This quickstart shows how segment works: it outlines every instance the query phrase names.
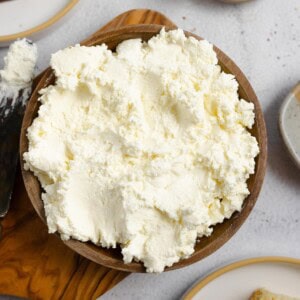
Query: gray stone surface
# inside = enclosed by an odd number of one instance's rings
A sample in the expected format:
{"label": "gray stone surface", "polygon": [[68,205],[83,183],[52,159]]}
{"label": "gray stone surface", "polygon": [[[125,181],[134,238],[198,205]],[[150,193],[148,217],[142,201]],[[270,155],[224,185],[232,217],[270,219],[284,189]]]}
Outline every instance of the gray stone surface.
{"label": "gray stone surface", "polygon": [[[247,221],[235,236],[224,246],[205,260],[180,270],[164,273],[160,275],[146,274],[133,274],[105,295],[101,299],[175,299],[181,296],[195,281],[214,269],[234,261],[250,257],[266,255],[276,255],[300,257],[300,172],[294,165],[285,150],[277,127],[279,107],[288,91],[300,80],[300,0],[256,0],[240,5],[230,5],[211,0],[103,0],[81,0],[80,4],[61,26],[37,42],[40,52],[38,64],[39,70],[43,70],[48,64],[51,52],[80,41],[115,16],[126,10],[136,8],[150,8],[158,10],[169,16],[178,26],[204,37],[219,47],[237,63],[250,80],[259,98],[264,111],[267,125],[269,142],[269,155],[267,172],[263,188],[256,206]],[[0,62],[6,51],[0,48]]]}

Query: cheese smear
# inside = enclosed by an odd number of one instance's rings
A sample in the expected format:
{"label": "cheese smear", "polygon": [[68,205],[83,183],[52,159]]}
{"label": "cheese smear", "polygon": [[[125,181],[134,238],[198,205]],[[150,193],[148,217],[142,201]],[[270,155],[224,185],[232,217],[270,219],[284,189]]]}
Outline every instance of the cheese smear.
{"label": "cheese smear", "polygon": [[18,105],[25,106],[30,95],[32,82],[34,75],[34,71],[37,60],[37,45],[26,39],[22,39],[16,41],[10,45],[9,50],[4,59],[4,68],[0,72],[0,125],[2,120],[12,114]]}
{"label": "cheese smear", "polygon": [[42,91],[38,116],[28,130],[29,150],[24,154],[25,166],[37,176],[44,190],[42,196],[50,234],[58,231],[63,239],[73,238],[82,241],[90,241],[102,247],[112,247],[121,246],[124,262],[142,261],[148,272],[159,272],[192,254],[197,239],[211,234],[214,225],[231,216],[236,211],[240,211],[244,200],[249,193],[246,182],[255,169],[255,157],[259,152],[257,141],[248,131],[254,124],[254,104],[238,98],[238,84],[233,75],[222,72],[212,45],[205,40],[199,41],[192,37],[186,38],[182,29],[167,32],[163,30],[147,42],[143,42],[139,39],[126,40],[117,46],[116,52],[109,51],[106,45],[87,47],[77,45],[57,52],[51,57],[51,66],[56,76],[56,83]]}

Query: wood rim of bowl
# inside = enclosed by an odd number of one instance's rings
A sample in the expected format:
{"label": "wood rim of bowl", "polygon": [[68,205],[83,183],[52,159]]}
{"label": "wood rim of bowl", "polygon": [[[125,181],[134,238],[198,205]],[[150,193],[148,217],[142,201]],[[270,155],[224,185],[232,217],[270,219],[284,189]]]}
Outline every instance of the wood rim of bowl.
{"label": "wood rim of bowl", "polygon": [[[234,213],[232,217],[215,226],[212,235],[201,239],[195,246],[195,251],[189,258],[181,260],[172,266],[165,269],[167,271],[184,267],[196,262],[206,257],[214,252],[229,240],[237,231],[246,219],[254,206],[263,183],[263,179],[265,174],[267,155],[267,137],[265,124],[262,111],[258,100],[249,82],[241,71],[231,59],[215,46],[214,48],[218,57],[220,65],[223,71],[234,74],[239,84],[239,93],[240,97],[254,103],[255,109],[255,122],[254,127],[250,131],[257,139],[260,150],[260,154],[256,158],[255,174],[250,177],[247,183],[251,194],[245,199],[241,212]],[[54,82],[55,78],[52,70],[48,68],[37,85],[27,105],[23,121],[20,140],[20,157],[23,180],[29,197],[37,213],[46,225],[46,220],[43,205],[41,198],[41,189],[37,178],[29,171],[24,170],[24,166],[23,153],[27,151],[28,147],[28,140],[26,134],[28,128],[37,114],[39,104],[37,100],[39,96],[38,91],[43,88]],[[111,268],[129,272],[146,272],[142,263],[134,262],[127,264],[123,262],[120,251],[100,247],[87,242],[82,242],[72,239],[64,242],[67,246],[83,256],[97,263]],[[159,25],[131,25],[103,33],[86,41],[81,45],[91,46],[106,43],[112,51],[120,42],[132,38],[141,38],[145,41],[158,33],[163,27],[167,30],[174,29],[174,27],[166,27]],[[186,36],[192,36],[199,40],[203,39],[193,34],[185,31]]]}

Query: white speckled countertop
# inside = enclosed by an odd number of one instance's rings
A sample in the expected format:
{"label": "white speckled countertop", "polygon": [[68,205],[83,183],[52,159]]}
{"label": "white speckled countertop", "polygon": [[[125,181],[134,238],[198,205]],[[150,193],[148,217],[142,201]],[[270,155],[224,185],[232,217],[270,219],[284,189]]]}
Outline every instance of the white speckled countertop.
{"label": "white speckled countertop", "polygon": [[[41,71],[48,65],[50,54],[61,48],[80,41],[99,28],[112,18],[128,9],[139,8],[149,8],[161,11],[173,20],[178,26],[204,37],[219,47],[235,61],[250,80],[263,107],[268,132],[269,148],[268,168],[263,188],[256,206],[248,219],[236,235],[224,246],[205,260],[180,270],[164,273],[160,275],[138,274],[131,275],[105,295],[101,299],[177,299],[198,279],[214,269],[234,261],[249,257],[267,255],[276,255],[300,257],[300,172],[293,163],[284,148],[278,129],[278,119],[279,107],[287,93],[300,79],[300,0],[255,0],[244,4],[236,5],[225,4],[212,0],[82,0],[82,1],[60,27],[37,42],[40,54],[37,68]],[[7,50],[0,49],[0,62]]]}

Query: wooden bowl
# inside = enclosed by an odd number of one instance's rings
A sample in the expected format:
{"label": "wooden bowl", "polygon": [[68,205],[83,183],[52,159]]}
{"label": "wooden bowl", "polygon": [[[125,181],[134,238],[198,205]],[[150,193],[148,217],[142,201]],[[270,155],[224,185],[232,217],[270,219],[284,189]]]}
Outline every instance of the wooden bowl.
{"label": "wooden bowl", "polygon": [[[249,82],[241,71],[229,57],[225,55],[222,51],[215,47],[218,58],[223,71],[234,74],[239,84],[239,96],[254,103],[255,107],[255,124],[251,132],[256,138],[258,142],[260,150],[260,154],[256,157],[256,165],[255,174],[250,177],[247,183],[251,194],[245,200],[241,212],[234,213],[232,217],[220,224],[214,226],[214,230],[211,236],[203,238],[196,244],[194,253],[187,259],[182,260],[165,270],[172,270],[180,268],[201,260],[215,251],[227,242],[237,231],[246,219],[251,211],[256,201],[263,182],[266,167],[267,147],[267,141],[266,130],[262,111],[257,98]],[[20,142],[21,168],[26,189],[30,199],[35,209],[42,221],[46,224],[46,220],[44,212],[43,203],[41,199],[41,188],[38,179],[34,176],[32,172],[24,170],[23,153],[28,150],[28,140],[26,136],[27,128],[31,125],[33,120],[37,115],[39,104],[38,100],[39,96],[39,90],[55,82],[55,78],[54,74],[50,68],[48,68],[36,87],[27,106],[22,127]],[[88,242],[82,242],[72,239],[63,242],[69,247],[83,256],[95,262],[108,267],[120,270],[132,272],[145,272],[145,269],[141,263],[133,262],[129,264],[125,264],[122,259],[120,249],[108,249],[100,247]],[[158,33],[163,27],[159,25],[134,25],[123,27],[123,28],[104,33],[83,43],[83,45],[90,46],[106,43],[109,49],[114,50],[119,43],[125,40],[135,38],[141,38],[146,41]],[[185,31],[186,36],[192,36],[199,40],[202,38]]]}

